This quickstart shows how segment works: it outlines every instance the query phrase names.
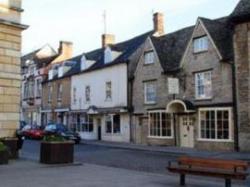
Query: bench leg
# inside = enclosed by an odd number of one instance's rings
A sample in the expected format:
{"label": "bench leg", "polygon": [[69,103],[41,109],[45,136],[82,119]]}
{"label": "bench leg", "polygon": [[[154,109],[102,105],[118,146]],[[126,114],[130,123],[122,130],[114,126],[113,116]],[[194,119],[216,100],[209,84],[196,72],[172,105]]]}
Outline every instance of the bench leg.
{"label": "bench leg", "polygon": [[181,186],[185,186],[185,174],[180,174],[180,184]]}
{"label": "bench leg", "polygon": [[231,187],[231,179],[225,179],[225,187]]}

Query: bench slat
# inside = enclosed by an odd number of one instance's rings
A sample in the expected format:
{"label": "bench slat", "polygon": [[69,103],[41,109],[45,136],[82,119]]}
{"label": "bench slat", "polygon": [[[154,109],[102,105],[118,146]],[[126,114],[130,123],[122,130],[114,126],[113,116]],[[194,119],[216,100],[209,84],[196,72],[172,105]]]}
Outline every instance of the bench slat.
{"label": "bench slat", "polygon": [[228,178],[229,179],[246,180],[248,173],[237,173],[222,171],[212,171],[200,170],[185,168],[171,167],[166,168],[171,172],[175,173],[186,174],[196,175],[203,176],[207,176],[219,178],[224,178],[224,179]]}
{"label": "bench slat", "polygon": [[178,161],[180,165],[185,165],[193,167],[201,167],[219,169],[223,169],[234,170],[236,169],[237,171],[240,170],[246,171],[248,167],[248,163],[243,161],[233,160],[212,159],[198,158],[185,157],[181,157]]}

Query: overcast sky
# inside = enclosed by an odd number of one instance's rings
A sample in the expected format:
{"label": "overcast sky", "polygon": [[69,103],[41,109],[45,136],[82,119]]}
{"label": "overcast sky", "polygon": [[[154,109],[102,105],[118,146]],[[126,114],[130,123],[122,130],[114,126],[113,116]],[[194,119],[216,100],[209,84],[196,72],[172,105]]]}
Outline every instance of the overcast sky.
{"label": "overcast sky", "polygon": [[116,34],[116,42],[123,41],[153,29],[152,12],[160,11],[164,13],[165,17],[165,27],[166,33],[172,32],[181,28],[195,24],[198,16],[210,18],[216,18],[225,16],[231,13],[240,0],[23,0],[23,7],[25,11],[22,18],[22,23],[30,25],[29,29],[23,32],[23,54],[30,52],[48,43],[52,45],[57,50],[60,39],[73,42],[75,55],[92,50],[101,46],[101,35],[104,31],[103,13],[106,9],[107,19],[107,29],[108,33]]}

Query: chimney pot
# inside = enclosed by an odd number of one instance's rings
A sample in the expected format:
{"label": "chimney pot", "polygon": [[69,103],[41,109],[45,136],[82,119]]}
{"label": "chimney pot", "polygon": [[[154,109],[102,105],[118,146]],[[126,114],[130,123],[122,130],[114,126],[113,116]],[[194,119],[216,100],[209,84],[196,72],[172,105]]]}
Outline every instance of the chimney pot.
{"label": "chimney pot", "polygon": [[109,45],[115,44],[115,35],[111,34],[103,34],[102,37],[102,47],[104,48],[108,46]]}
{"label": "chimney pot", "polygon": [[156,12],[153,16],[154,30],[155,34],[159,36],[164,35],[165,31],[164,33],[164,14],[159,12]]}

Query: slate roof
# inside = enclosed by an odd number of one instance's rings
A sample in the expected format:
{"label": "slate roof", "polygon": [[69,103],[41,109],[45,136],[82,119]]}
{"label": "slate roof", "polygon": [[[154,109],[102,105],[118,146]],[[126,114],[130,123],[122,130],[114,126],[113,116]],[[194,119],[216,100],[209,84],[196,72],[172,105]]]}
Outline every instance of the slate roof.
{"label": "slate roof", "polygon": [[213,20],[205,18],[200,18],[204,24],[219,51],[222,56],[222,60],[233,60],[234,55],[233,48],[233,31],[229,21],[229,17],[224,17],[222,18],[221,18]]}
{"label": "slate roof", "polygon": [[168,72],[175,71],[179,69],[179,65],[182,57],[193,32],[194,26],[191,26],[175,32],[173,33],[168,34],[161,37],[151,37],[153,44],[155,48],[164,71]]}
{"label": "slate roof", "polygon": [[89,52],[88,53],[84,53],[86,57],[87,60],[92,60],[96,61],[92,66],[87,69],[83,71],[81,71],[81,59],[83,54],[75,57],[71,59],[68,60],[71,61],[75,61],[76,63],[77,64],[62,77],[65,77],[73,75],[80,73],[93,71],[99,69],[105,68],[114,65],[121,63],[125,63],[131,60],[131,56],[138,48],[139,46],[143,44],[146,39],[153,34],[153,30],[126,41],[118,43],[114,45],[110,45],[110,48],[114,51],[122,52],[121,53],[121,55],[116,59],[114,61],[107,64],[104,63],[104,48],[100,48]]}
{"label": "slate roof", "polygon": [[232,21],[235,22],[239,22],[246,21],[250,20],[250,0],[240,0],[240,1],[236,7],[233,12],[230,16]]}

